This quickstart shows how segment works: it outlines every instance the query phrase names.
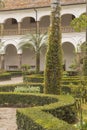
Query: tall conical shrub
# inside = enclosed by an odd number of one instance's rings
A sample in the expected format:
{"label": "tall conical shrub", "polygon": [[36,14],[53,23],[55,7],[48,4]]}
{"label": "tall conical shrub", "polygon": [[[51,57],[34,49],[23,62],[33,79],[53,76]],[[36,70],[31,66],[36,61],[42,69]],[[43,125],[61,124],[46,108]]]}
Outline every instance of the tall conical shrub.
{"label": "tall conical shrub", "polygon": [[60,92],[61,85],[62,75],[62,54],[61,39],[61,22],[60,11],[61,7],[58,1],[57,0],[56,7],[54,8],[52,8],[51,17],[51,24],[49,29],[48,40],[48,45],[46,57],[45,73],[44,81],[45,83],[45,93],[50,94],[59,94]]}

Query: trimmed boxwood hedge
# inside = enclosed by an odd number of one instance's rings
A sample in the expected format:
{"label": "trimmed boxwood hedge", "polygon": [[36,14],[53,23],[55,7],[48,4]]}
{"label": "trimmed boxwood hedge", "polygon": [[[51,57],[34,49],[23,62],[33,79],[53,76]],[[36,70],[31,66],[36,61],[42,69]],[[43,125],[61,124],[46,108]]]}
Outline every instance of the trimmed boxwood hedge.
{"label": "trimmed boxwood hedge", "polygon": [[18,83],[20,84],[9,84],[5,85],[7,84],[4,85],[0,85],[0,92],[13,92],[16,87],[19,86],[20,87],[24,85],[22,84]]}
{"label": "trimmed boxwood hedge", "polygon": [[[61,97],[57,97],[57,98],[59,101],[55,103],[51,103],[51,104],[43,106],[44,107],[37,107],[25,109],[18,109],[17,112],[17,121],[18,129],[25,130],[29,130],[27,129],[32,130],[76,130],[76,128],[63,121],[64,120],[68,122],[73,119],[75,120],[76,118],[75,112],[73,110],[74,104],[74,100],[69,96],[59,96]],[[61,111],[61,115],[60,117],[57,115],[60,115],[60,110]],[[66,119],[63,118],[66,117]],[[62,107],[62,112],[61,110]],[[58,110],[59,108],[59,112]],[[67,117],[68,115],[68,119]],[[67,110],[69,111],[66,111]],[[70,113],[67,113],[68,112]]]}
{"label": "trimmed boxwood hedge", "polygon": [[23,93],[17,93],[13,92],[15,93],[11,92],[0,92],[0,106],[16,106],[14,107],[19,106],[19,107],[30,106],[35,106],[39,105],[43,106],[45,104],[50,104],[48,103],[52,102],[50,103],[55,102],[59,99],[57,99],[52,96],[51,97],[49,96],[37,94],[35,94],[37,95],[33,94],[25,93],[27,94]]}
{"label": "trimmed boxwood hedge", "polygon": [[35,74],[37,75],[32,75],[24,76],[23,79],[24,82],[28,82],[39,83],[43,83],[44,82],[44,78],[43,75],[39,74]]}
{"label": "trimmed boxwood hedge", "polygon": [[16,71],[6,71],[11,74],[12,77],[15,77],[22,76],[22,71],[18,71],[20,70]]}
{"label": "trimmed boxwood hedge", "polygon": [[[65,95],[59,96],[50,95],[38,94],[28,94],[8,93],[4,92],[6,93],[0,93],[0,106],[7,106],[24,107],[26,106],[31,108],[23,108],[17,109],[17,120],[18,130],[52,130],[75,130],[77,129],[73,126],[67,123],[68,121],[68,120],[72,120],[72,119],[76,120],[76,113],[74,108],[73,110],[74,104],[74,99],[70,96],[63,96]],[[60,114],[61,107],[62,109],[63,115],[61,112],[61,118],[58,116],[56,116]],[[67,117],[66,109],[67,110],[69,111],[68,118]],[[62,117],[66,117],[65,119]],[[65,122],[66,120],[67,122]]]}
{"label": "trimmed boxwood hedge", "polygon": [[[43,83],[44,82],[44,78],[43,75],[37,74],[36,75],[32,75],[24,76],[23,79],[24,82],[31,82],[38,83],[36,82]],[[75,84],[76,85],[81,81],[78,76],[73,76],[69,77],[70,76],[66,77],[63,77],[62,82],[62,84],[67,85],[71,83]]]}
{"label": "trimmed boxwood hedge", "polygon": [[40,110],[42,109],[36,108],[34,109],[33,107],[32,111],[29,107],[29,109],[22,109],[17,111],[17,120],[18,130],[77,130],[75,127],[67,123],[62,120],[59,119],[55,117],[49,113],[47,113]]}
{"label": "trimmed boxwood hedge", "polygon": [[16,84],[12,84],[4,85],[0,85],[0,92],[14,92],[14,90],[16,87],[20,87],[24,86],[23,87],[29,86],[33,87],[31,86],[36,87],[40,87],[40,93],[43,93],[44,89],[44,84],[42,83],[26,83],[28,84],[24,83],[20,83]]}
{"label": "trimmed boxwood hedge", "polygon": [[11,78],[11,74],[9,73],[1,73],[0,76],[0,81],[6,80],[10,80]]}

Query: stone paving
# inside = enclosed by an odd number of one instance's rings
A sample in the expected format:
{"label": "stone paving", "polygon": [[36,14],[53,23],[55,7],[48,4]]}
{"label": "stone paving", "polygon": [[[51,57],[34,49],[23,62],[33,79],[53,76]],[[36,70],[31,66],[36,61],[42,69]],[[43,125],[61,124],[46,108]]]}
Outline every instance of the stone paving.
{"label": "stone paving", "polygon": [[17,130],[16,119],[16,108],[0,108],[0,130]]}
{"label": "stone paving", "polygon": [[11,78],[11,80],[4,81],[0,81],[0,85],[8,84],[12,84],[21,83],[23,82],[23,77],[17,77],[15,78]]}
{"label": "stone paving", "polygon": [[[16,119],[16,108],[0,108],[0,130],[17,130]],[[0,81],[0,85],[9,84],[14,84],[23,82],[23,78],[22,77],[18,77],[16,78],[12,78],[11,80],[5,81]]]}

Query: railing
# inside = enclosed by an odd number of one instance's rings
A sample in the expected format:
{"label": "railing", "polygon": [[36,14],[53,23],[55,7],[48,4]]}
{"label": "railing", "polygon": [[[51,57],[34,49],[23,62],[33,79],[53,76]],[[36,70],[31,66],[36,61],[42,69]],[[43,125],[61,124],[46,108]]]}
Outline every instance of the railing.
{"label": "railing", "polygon": [[34,34],[36,33],[36,28],[32,27],[33,28],[25,29],[21,29],[20,34],[20,35],[24,35],[29,33]]}
{"label": "railing", "polygon": [[[1,33],[0,31],[0,35],[3,35],[5,36],[6,34],[6,36],[11,35],[24,35],[29,33],[34,34],[32,33],[36,33],[36,28],[35,27],[31,27],[33,28],[23,29],[21,28],[19,33],[18,29],[4,29],[4,32],[3,30],[2,34]],[[66,33],[75,32],[73,28],[69,26],[64,26],[66,27],[62,27],[62,33]],[[44,33],[48,31],[48,27],[41,27],[39,31],[39,33]]]}
{"label": "railing", "polygon": [[75,32],[75,30],[70,26],[63,26],[62,28],[62,32],[65,33]]}
{"label": "railing", "polygon": [[16,29],[4,29],[4,32],[3,30],[2,35],[18,35],[18,30]]}

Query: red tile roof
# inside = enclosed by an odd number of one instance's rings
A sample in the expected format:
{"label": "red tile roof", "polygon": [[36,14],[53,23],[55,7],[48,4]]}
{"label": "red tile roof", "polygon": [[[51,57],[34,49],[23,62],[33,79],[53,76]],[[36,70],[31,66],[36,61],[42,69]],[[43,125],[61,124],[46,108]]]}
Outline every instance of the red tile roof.
{"label": "red tile roof", "polygon": [[[4,0],[5,2],[5,7],[1,8],[1,10],[7,10],[20,9],[27,8],[40,7],[50,6],[51,2],[51,0]],[[83,3],[86,1],[84,0],[59,0],[62,2],[60,3],[64,5],[65,3],[65,5],[68,4],[74,4]]]}

